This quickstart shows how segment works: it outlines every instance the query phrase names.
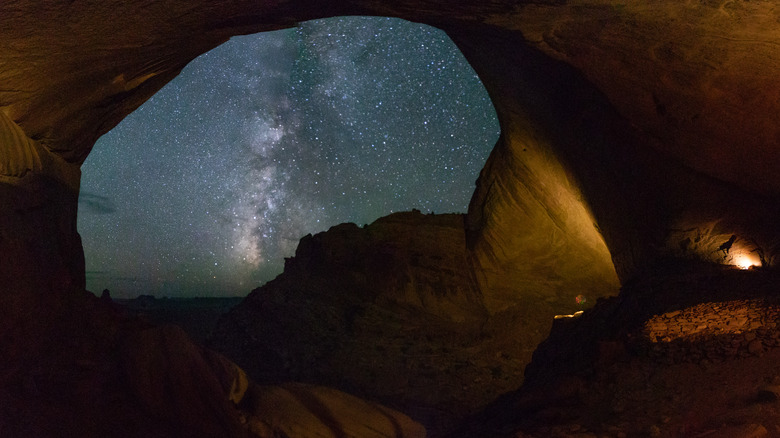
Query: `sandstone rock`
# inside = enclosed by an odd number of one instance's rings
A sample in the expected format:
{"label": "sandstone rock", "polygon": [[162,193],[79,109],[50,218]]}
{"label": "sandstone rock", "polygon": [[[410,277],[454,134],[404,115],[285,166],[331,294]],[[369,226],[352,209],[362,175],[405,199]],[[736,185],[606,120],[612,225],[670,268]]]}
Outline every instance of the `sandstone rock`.
{"label": "sandstone rock", "polygon": [[374,403],[369,403],[336,390],[323,387],[293,383],[289,383],[278,386],[265,386],[252,388],[247,397],[250,412],[248,421],[250,430],[258,437],[267,438],[282,436],[305,438],[311,437],[336,436],[375,438],[423,438],[427,435],[425,428],[401,413]]}
{"label": "sandstone rock", "polygon": [[362,229],[353,224],[342,224],[331,228],[328,232],[302,238],[293,257],[285,261],[285,275],[293,277],[301,284],[332,282],[310,292],[332,294],[339,289],[342,294],[358,295],[356,301],[380,300],[398,305],[413,307],[442,318],[460,322],[486,317],[473,272],[468,264],[462,215],[424,215],[416,210],[409,213],[397,213],[379,219],[367,227]]}
{"label": "sandstone rock", "polygon": [[405,412],[434,432],[451,426],[459,415],[470,414],[502,393],[517,388],[534,347],[549,329],[553,314],[550,304],[530,314],[527,309],[506,310],[492,316],[481,303],[478,286],[467,259],[462,215],[425,215],[415,212],[392,214],[362,228],[345,223],[322,233],[302,238],[294,257],[286,261],[284,274],[253,293],[220,320],[209,343],[235,361],[258,382],[299,381],[313,382],[376,399]]}
{"label": "sandstone rock", "polygon": [[648,429],[648,433],[650,437],[652,437],[656,438],[661,436],[661,431],[659,427],[655,425],[653,425]]}
{"label": "sandstone rock", "polygon": [[248,386],[248,381],[242,370],[219,355],[194,345],[180,328],[175,326],[165,326],[141,331],[129,338],[123,349],[122,361],[130,387],[149,415],[165,417],[168,412],[175,412],[183,434],[194,436],[242,436],[245,432],[239,422],[238,410],[224,402],[229,400],[236,404],[241,401]]}
{"label": "sandstone rock", "polygon": [[[576,267],[584,267],[582,279],[610,281],[608,256],[588,215],[591,208],[621,268],[652,247],[625,229],[627,216],[643,219],[641,226],[667,235],[673,220],[689,221],[694,238],[719,216],[729,218],[721,225],[750,231],[753,214],[735,215],[732,208],[716,208],[735,195],[653,155],[657,149],[709,176],[762,192],[777,190],[771,164],[776,157],[769,132],[759,137],[748,165],[729,148],[748,133],[772,131],[759,114],[771,114],[775,99],[750,92],[749,84],[764,84],[773,49],[762,45],[745,52],[736,65],[727,54],[740,49],[740,38],[722,38],[710,54],[694,50],[711,27],[728,36],[747,32],[758,42],[772,13],[759,7],[742,5],[725,14],[709,3],[686,9],[671,1],[651,10],[634,7],[611,8],[589,1],[588,14],[565,3],[541,6],[531,3],[494,2],[489,5],[460,5],[456,8],[416,8],[402,3],[384,8],[373,4],[335,5],[298,1],[289,15],[276,4],[226,6],[218,12],[206,3],[148,8],[116,2],[115,7],[97,8],[85,4],[68,11],[75,23],[109,23],[111,15],[137,19],[121,29],[60,22],[55,7],[43,14],[22,2],[6,3],[3,40],[9,42],[2,56],[12,68],[5,68],[3,106],[14,121],[22,121],[27,137],[39,139],[69,162],[79,163],[86,155],[94,140],[171,78],[189,60],[233,34],[275,28],[299,20],[339,13],[389,14],[447,27],[488,85],[502,119],[504,135],[469,216],[486,281],[500,281],[491,269],[532,274],[532,269],[487,258],[494,255],[508,262],[523,255],[516,242],[534,243],[534,253],[566,260],[566,273],[577,276]],[[663,189],[668,188],[686,197],[678,200],[691,214],[657,222],[663,211],[677,211]],[[527,224],[540,235],[557,232],[545,239],[514,237],[521,224]],[[113,43],[97,52],[105,33],[111,33]],[[648,196],[647,205],[635,205],[635,192]],[[60,75],[43,74],[62,65],[71,69]],[[54,49],[39,41],[61,41],[62,47]],[[723,130],[736,117],[741,129]],[[714,97],[718,90],[725,90],[727,104]],[[639,141],[631,149],[619,148],[635,137]],[[753,23],[749,28],[732,25],[730,20]],[[692,55],[688,63],[680,56],[664,56],[682,52]],[[51,25],[37,26],[28,19],[32,16]],[[686,16],[684,27],[668,16]],[[659,22],[668,24],[669,32],[659,34]],[[536,70],[511,68],[531,63]],[[542,248],[544,239],[561,244]],[[594,27],[592,17],[607,17]],[[691,87],[683,78],[690,78],[699,85]],[[632,250],[626,242],[634,240],[639,245]],[[589,259],[596,264],[592,267],[581,264]],[[522,200],[514,207],[510,197]],[[580,42],[591,41],[585,51]],[[575,249],[582,242],[588,249]],[[188,29],[184,38],[178,29]],[[87,82],[93,92],[84,92]],[[63,103],[55,108],[47,102]]]}
{"label": "sandstone rock", "polygon": [[[35,175],[54,175],[61,168],[74,175],[97,137],[109,129],[174,76],[190,60],[234,34],[271,29],[320,15],[361,13],[397,16],[445,26],[484,80],[501,116],[503,135],[483,174],[466,222],[480,287],[492,312],[511,306],[516,280],[537,291],[568,291],[551,285],[547,279],[558,272],[560,281],[602,292],[617,286],[612,260],[623,279],[658,257],[676,256],[677,237],[697,244],[684,246],[691,256],[714,261],[721,236],[744,235],[769,251],[775,230],[767,226],[778,214],[776,204],[747,193],[776,194],[780,185],[772,165],[778,158],[773,125],[762,118],[773,113],[778,100],[752,90],[763,88],[772,70],[773,46],[761,44],[742,52],[743,41],[760,41],[772,14],[761,6],[740,4],[726,14],[706,2],[687,9],[671,1],[651,10],[637,6],[610,8],[591,0],[584,9],[568,4],[493,2],[488,5],[459,3],[457,8],[418,8],[402,3],[381,7],[374,3],[334,4],[300,0],[291,5],[233,3],[218,10],[205,1],[184,6],[161,3],[150,8],[115,1],[105,8],[83,3],[67,11],[68,22],[55,6],[45,11],[19,1],[4,3],[2,40],[8,42],[1,53],[4,89],[0,101],[6,115],[24,134],[26,151],[38,150],[64,163],[42,166],[25,164],[36,154],[7,154],[6,176],[17,178],[19,169],[30,167]],[[706,43],[707,28],[719,31],[718,48],[705,54],[695,48]],[[757,138],[751,154],[736,155],[731,145],[746,137]],[[120,28],[105,25],[112,16],[133,20]],[[742,53],[741,62],[733,62],[732,51]],[[659,34],[659,23],[666,23],[670,31]],[[72,240],[76,230],[62,231]],[[41,41],[59,41],[57,48]],[[744,31],[755,38],[740,38]],[[752,26],[734,25],[729,19]]]}

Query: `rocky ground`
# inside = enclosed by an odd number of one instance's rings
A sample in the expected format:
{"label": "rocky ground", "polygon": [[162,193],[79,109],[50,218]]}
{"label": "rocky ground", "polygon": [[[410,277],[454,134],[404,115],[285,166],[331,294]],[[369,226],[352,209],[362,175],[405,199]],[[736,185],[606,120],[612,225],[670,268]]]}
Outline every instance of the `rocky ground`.
{"label": "rocky ground", "polygon": [[526,383],[519,392],[502,397],[455,436],[536,437],[780,437],[780,328],[780,297],[777,293],[778,275],[762,271],[697,266],[692,270],[684,269],[667,271],[626,286],[618,298],[601,300],[595,307],[576,318],[556,320],[550,338],[540,346],[526,372]]}
{"label": "rocky ground", "polygon": [[[524,297],[523,306],[495,315],[454,320],[436,314],[442,307],[425,308],[397,300],[367,299],[345,285],[337,299],[314,286],[325,286],[309,278],[304,284],[315,289],[299,288],[301,277],[280,278],[269,288],[260,289],[222,319],[212,343],[233,354],[251,375],[268,384],[291,380],[314,382],[387,404],[428,425],[429,436],[519,438],[574,437],[584,438],[677,437],[751,438],[780,436],[780,277],[771,271],[695,264],[683,266],[662,266],[625,286],[618,297],[599,299],[593,308],[554,320],[549,314],[555,309],[578,309],[549,297]],[[305,409],[269,410],[267,406],[296,405],[329,392],[327,388],[286,384],[259,392],[248,391],[251,409],[269,413],[263,423],[250,423],[250,429],[264,433],[269,426],[295,434],[296,423],[322,427]],[[346,393],[325,402],[344,419],[352,417],[343,404],[352,400]],[[381,410],[367,408],[379,423],[388,420]],[[303,412],[305,417],[289,418],[290,413]],[[484,411],[468,416],[485,405]]]}
{"label": "rocky ground", "polygon": [[780,346],[780,332],[777,328],[777,323],[780,319],[780,306],[767,299],[754,299],[704,303],[681,310],[677,310],[654,316],[645,323],[644,330],[639,334],[637,343],[644,347],[645,354],[666,364],[687,362],[700,364],[706,366],[734,359],[760,355],[769,349]]}

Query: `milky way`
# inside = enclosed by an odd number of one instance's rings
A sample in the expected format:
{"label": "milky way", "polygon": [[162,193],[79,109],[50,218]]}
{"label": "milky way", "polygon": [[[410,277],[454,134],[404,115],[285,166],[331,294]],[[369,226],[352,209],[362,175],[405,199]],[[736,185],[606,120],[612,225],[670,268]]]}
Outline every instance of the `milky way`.
{"label": "milky way", "polygon": [[476,178],[499,134],[495,113],[483,86],[446,34],[436,29],[395,19],[354,17],[305,22],[297,28],[236,38],[191,62],[182,74],[100,140],[84,164],[79,220],[87,260],[88,288],[96,292],[108,287],[116,297],[149,294],[161,296],[241,296],[281,272],[284,258],[293,254],[299,238],[342,222],[368,223],[391,212],[416,208],[426,212],[463,212],[467,207]]}

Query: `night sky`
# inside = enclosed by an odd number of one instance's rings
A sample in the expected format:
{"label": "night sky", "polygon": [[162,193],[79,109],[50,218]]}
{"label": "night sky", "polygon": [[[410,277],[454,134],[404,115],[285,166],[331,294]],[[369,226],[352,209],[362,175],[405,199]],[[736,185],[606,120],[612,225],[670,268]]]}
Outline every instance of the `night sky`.
{"label": "night sky", "polygon": [[133,297],[143,293],[161,296],[242,296],[279,274],[303,234],[320,232],[341,222],[369,223],[391,212],[416,208],[424,212],[465,212],[480,170],[497,139],[499,130],[492,105],[478,78],[449,38],[437,29],[395,19],[352,17],[307,22],[294,29],[238,37],[193,61],[183,73],[99,141],[84,164],[78,223],[86,254],[88,289],[98,293],[107,287],[114,297]]}

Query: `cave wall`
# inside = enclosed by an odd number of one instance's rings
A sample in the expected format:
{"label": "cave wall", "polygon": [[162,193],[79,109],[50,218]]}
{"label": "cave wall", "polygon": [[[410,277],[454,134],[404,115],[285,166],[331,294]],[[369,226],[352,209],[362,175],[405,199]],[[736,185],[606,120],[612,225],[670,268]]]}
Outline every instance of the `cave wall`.
{"label": "cave wall", "polygon": [[[2,184],[9,203],[40,202],[52,211],[45,227],[26,227],[14,218],[19,208],[7,208],[2,212],[6,233],[3,250],[11,261],[2,265],[5,276],[57,282],[59,266],[65,266],[76,285],[81,255],[74,221],[78,168],[97,139],[174,77],[189,60],[236,35],[286,27],[305,19],[354,14],[395,16],[438,26],[452,36],[484,81],[498,112],[503,134],[483,172],[468,214],[469,242],[474,266],[490,309],[501,310],[518,288],[576,294],[572,288],[606,290],[631,277],[660,258],[722,260],[716,249],[733,234],[744,252],[755,256],[758,247],[770,261],[778,249],[777,219],[780,178],[774,172],[780,163],[775,118],[779,105],[776,60],[780,56],[773,28],[780,14],[772,2],[681,2],[625,3],[600,0],[521,2],[360,1],[340,2],[286,1],[106,1],[102,2],[9,0],[0,5],[4,25],[0,31],[0,112],[2,116]],[[37,180],[52,197],[25,192],[23,180]],[[14,153],[23,142],[29,154]],[[29,257],[14,257],[27,251],[36,252]]]}
{"label": "cave wall", "polygon": [[[778,108],[776,72],[778,54],[774,27],[780,16],[773,2],[655,2],[651,4],[605,1],[554,3],[537,2],[520,7],[518,13],[490,18],[490,23],[524,39],[517,47],[531,47],[545,55],[532,63],[544,72],[523,93],[549,86],[544,98],[555,101],[556,92],[569,87],[564,102],[550,105],[560,115],[570,110],[568,129],[578,129],[574,149],[570,140],[552,142],[562,161],[571,164],[611,251],[618,272],[624,280],[660,258],[701,259],[718,263],[736,264],[740,256],[758,265],[760,253],[769,265],[778,250],[778,239],[770,224],[778,218],[777,166],[780,158],[776,144],[777,126],[769,121]],[[568,79],[551,84],[567,67],[550,68],[553,59],[562,61],[577,70]],[[717,249],[735,234],[734,254],[721,255]],[[504,99],[509,86],[494,95],[494,102]],[[496,50],[494,45],[483,44],[479,54]],[[508,68],[502,76],[506,80],[514,73]],[[588,83],[573,87],[577,79]],[[591,178],[594,172],[608,174]],[[525,110],[536,108],[533,102]]]}
{"label": "cave wall", "polygon": [[47,309],[57,309],[65,294],[85,288],[85,266],[81,241],[76,229],[77,206],[80,171],[77,165],[67,163],[59,156],[50,152],[39,143],[31,139],[0,110],[0,354],[7,358],[14,357],[15,349],[29,347],[19,345],[17,340],[42,335],[42,329],[35,319],[49,317]]}

